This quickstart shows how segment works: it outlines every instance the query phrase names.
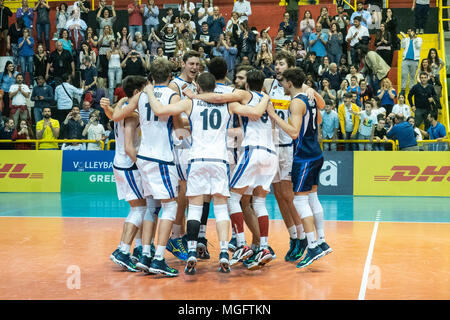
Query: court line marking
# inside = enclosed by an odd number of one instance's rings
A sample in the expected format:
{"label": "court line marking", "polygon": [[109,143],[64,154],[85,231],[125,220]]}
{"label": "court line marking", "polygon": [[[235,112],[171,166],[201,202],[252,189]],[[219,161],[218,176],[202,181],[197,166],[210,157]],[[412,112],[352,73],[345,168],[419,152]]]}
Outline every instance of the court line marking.
{"label": "court line marking", "polygon": [[379,209],[377,212],[376,222],[375,220],[370,243],[363,273],[363,275],[361,283],[360,292],[359,290],[358,300],[365,300],[365,295],[367,287],[368,277],[370,270],[372,257],[377,233],[380,216],[381,211]]}

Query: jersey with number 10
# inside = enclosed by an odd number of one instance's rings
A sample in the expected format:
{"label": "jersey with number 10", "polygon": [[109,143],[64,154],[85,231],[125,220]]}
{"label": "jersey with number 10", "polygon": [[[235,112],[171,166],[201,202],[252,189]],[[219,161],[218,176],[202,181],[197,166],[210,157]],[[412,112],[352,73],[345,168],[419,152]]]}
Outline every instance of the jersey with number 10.
{"label": "jersey with number 10", "polygon": [[[269,96],[276,112],[286,123],[289,119],[289,109],[291,98],[289,95],[286,95],[284,89],[277,79],[274,79],[272,83],[271,87],[269,91]],[[279,133],[276,143],[278,145],[284,146],[292,144],[292,138],[277,125],[275,126]]]}
{"label": "jersey with number 10", "polygon": [[294,141],[294,161],[314,160],[322,157],[322,152],[318,138],[318,125],[317,116],[318,112],[317,106],[314,99],[310,100],[305,94],[301,93],[292,99],[300,99],[305,103],[306,107],[306,111],[303,117],[302,125],[298,137]]}
{"label": "jersey with number 10", "polygon": [[227,145],[226,141],[228,125],[231,117],[228,108],[228,104],[216,104],[208,103],[202,100],[194,99],[192,101],[192,110],[189,118],[191,126],[191,138],[192,138],[190,150],[189,160],[202,158],[209,159],[223,160],[228,162]]}

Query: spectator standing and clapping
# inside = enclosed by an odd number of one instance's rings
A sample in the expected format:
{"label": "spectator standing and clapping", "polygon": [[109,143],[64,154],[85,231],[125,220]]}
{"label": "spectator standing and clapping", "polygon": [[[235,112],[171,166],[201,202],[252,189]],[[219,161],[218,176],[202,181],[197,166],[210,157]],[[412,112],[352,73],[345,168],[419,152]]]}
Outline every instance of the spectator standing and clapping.
{"label": "spectator standing and clapping", "polygon": [[[43,119],[36,123],[36,140],[55,140],[59,138],[60,130],[60,125],[58,120],[51,118],[51,108],[47,107],[43,109]],[[39,150],[58,150],[58,143],[54,142],[46,142],[44,143],[39,143]]]}
{"label": "spectator standing and clapping", "polygon": [[309,51],[310,46],[309,42],[309,38],[312,32],[314,31],[315,27],[315,22],[312,18],[311,12],[307,9],[304,13],[304,17],[303,18],[300,22],[300,30],[302,33],[302,40],[304,47],[305,51]]}
{"label": "spectator standing and clapping", "polygon": [[240,23],[242,23],[249,20],[248,19],[248,18],[252,13],[250,1],[243,0],[239,0],[234,2],[233,10],[231,11],[236,12],[237,12],[239,16]]}
{"label": "spectator standing and clapping", "polygon": [[[45,39],[46,51],[49,52],[50,50],[50,20],[49,16],[50,8],[46,0],[38,0],[33,10],[35,11],[37,16],[36,19],[36,27],[37,39],[38,43],[42,43]],[[42,37],[42,33],[44,33],[44,39]]]}
{"label": "spectator standing and clapping", "polygon": [[317,22],[316,24],[315,33],[311,33],[309,40],[310,46],[310,51],[315,52],[317,56],[317,59],[321,64],[323,57],[327,56],[327,49],[326,49],[329,38],[328,37],[328,33],[322,30],[322,26],[321,23]]}
{"label": "spectator standing and clapping", "polygon": [[[207,21],[208,16],[214,15],[213,14],[213,8],[212,3],[208,0],[202,0],[202,6],[198,9],[197,14],[197,29],[201,29],[202,23]],[[227,32],[232,30],[228,30],[228,27],[230,23],[231,20],[236,21],[236,23],[239,23],[239,17],[238,13],[232,11],[231,15],[231,19],[228,21],[227,26]],[[232,22],[231,25],[233,24]]]}
{"label": "spectator standing and clapping", "polygon": [[[34,44],[34,40],[30,33],[30,29],[25,28],[23,31],[23,37],[19,38],[18,43],[19,55],[19,59],[21,68],[21,72],[23,75],[25,80],[28,85],[33,84],[33,68]],[[28,78],[26,77],[28,73]]]}
{"label": "spectator standing and clapping", "polygon": [[[146,40],[150,37],[152,29],[157,30],[159,29],[159,9],[157,5],[155,5],[155,0],[148,0],[148,4],[144,4],[144,11],[143,15],[146,34]],[[125,55],[128,52],[124,52]]]}
{"label": "spectator standing and clapping", "polygon": [[320,11],[320,14],[318,18],[317,19],[316,27],[317,29],[317,24],[321,24],[321,25],[323,32],[327,33],[328,35],[329,30],[331,27],[331,18],[329,14],[328,9],[327,7],[322,7]]}
{"label": "spectator standing and clapping", "polygon": [[386,30],[386,26],[384,22],[380,24],[380,28],[381,29],[377,30],[376,37],[374,43],[376,47],[376,51],[384,60],[388,65],[392,65],[393,55],[392,37],[390,33]]}
{"label": "spectator standing and clapping", "polygon": [[66,3],[62,3],[56,7],[56,29],[57,31],[53,39],[53,40],[57,40],[59,36],[60,37],[62,29],[65,29],[66,24],[70,16],[68,12],[68,8]]}
{"label": "spectator standing and clapping", "polygon": [[52,76],[57,84],[64,80],[62,80],[64,73],[71,72],[73,78],[75,75],[75,66],[73,58],[69,51],[63,49],[63,44],[61,41],[57,41],[56,45],[56,49],[51,53],[48,61],[45,80],[49,80],[49,77]]}
{"label": "spectator standing and clapping", "polygon": [[9,95],[11,99],[11,105],[10,112],[9,116],[13,118],[15,123],[18,123],[19,119],[29,121],[30,117],[28,108],[27,103],[27,99],[30,98],[31,91],[27,85],[23,83],[23,74],[17,74],[16,79],[16,83],[10,86]]}
{"label": "spectator standing and clapping", "polygon": [[37,52],[33,55],[34,75],[34,81],[39,76],[45,77],[48,60],[48,56],[46,52],[45,52],[42,44],[40,43],[37,48]]}
{"label": "spectator standing and clapping", "polygon": [[[15,129],[11,138],[11,140],[15,141],[16,140],[29,140],[34,139],[34,135],[31,127],[26,120],[21,120],[18,124],[16,129]],[[15,149],[18,150],[31,150],[33,146],[32,145],[31,143],[15,143]]]}
{"label": "spectator standing and clapping", "polygon": [[[161,40],[163,41],[164,47],[164,53],[168,58],[173,57],[176,46],[177,35],[174,31],[174,25],[170,23],[164,26],[160,32],[161,36]],[[214,43],[214,41],[212,41],[212,45],[209,46],[209,53]],[[206,29],[208,28],[207,23],[202,26],[206,25]],[[209,36],[209,32],[207,32],[208,34]]]}
{"label": "spectator standing and clapping", "polygon": [[[344,10],[343,6],[339,3],[337,6],[337,13],[333,18],[332,23],[337,23],[341,32],[342,32],[344,38],[346,37],[347,33],[347,29],[350,24],[350,19],[348,15]],[[343,50],[345,45],[346,48],[346,43],[343,44]]]}
{"label": "spectator standing and clapping", "polygon": [[[322,123],[320,124],[321,130],[321,138],[324,140],[337,140],[338,136],[337,135],[339,127],[339,118],[337,113],[334,108],[334,103],[330,100],[325,99],[325,109],[320,111],[322,116]],[[334,141],[333,143],[323,143],[323,151],[337,151],[337,145]]]}
{"label": "spectator standing and clapping", "polygon": [[140,32],[142,35],[143,23],[143,15],[145,11],[145,9],[143,5],[139,5],[139,0],[133,0],[133,3],[128,5],[128,12],[129,18],[128,22],[129,30],[131,37],[132,40],[134,40],[136,32]]}
{"label": "spectator standing and clapping", "polygon": [[74,98],[76,103],[79,98],[75,96],[80,96],[84,93],[83,89],[76,88],[70,83],[71,77],[68,73],[63,76],[63,82],[55,88],[55,99],[57,102],[57,109],[56,118],[59,123],[63,122],[68,114],[72,108],[74,104]]}
{"label": "spectator standing and clapping", "polygon": [[369,11],[365,10],[364,9],[364,2],[362,1],[358,1],[357,4],[357,11],[356,11],[351,15],[350,22],[353,26],[354,25],[354,21],[356,17],[360,17],[361,19],[361,25],[366,28],[370,25],[372,21],[372,17]]}
{"label": "spectator standing and clapping", "polygon": [[[65,119],[61,125],[61,138],[64,139],[75,140],[79,140],[84,139],[82,135],[85,125],[80,114],[80,108],[77,106],[73,106],[71,111],[67,115]],[[61,148],[61,150],[85,150],[85,146],[81,143],[64,143]]]}
{"label": "spectator standing and clapping", "polygon": [[[381,81],[381,88],[377,91],[377,95],[378,97],[381,101],[381,106],[386,109],[387,114],[391,114],[393,107],[395,103],[394,99],[398,97],[395,90],[392,85],[392,82],[387,78],[386,78]],[[406,116],[408,115],[403,115]]]}
{"label": "spectator standing and clapping", "polygon": [[97,57],[98,55],[98,47],[97,49],[98,43],[98,38],[96,34],[95,35],[94,30],[93,28],[89,26],[87,29],[86,34],[86,38],[85,36],[86,41],[89,45],[92,51],[93,50],[95,53]]}
{"label": "spectator standing and clapping", "polygon": [[108,66],[108,90],[111,106],[114,102],[114,98],[113,96],[115,87],[122,82],[122,74],[121,61],[124,57],[124,54],[116,44],[113,40],[111,43],[111,50],[107,52]]}
{"label": "spectator standing and clapping", "polygon": [[87,137],[87,140],[96,140],[98,143],[87,143],[87,150],[101,150],[101,146],[100,141],[104,141],[106,138],[105,134],[105,130],[103,126],[99,121],[99,117],[98,112],[92,112],[90,115],[89,122],[86,124],[82,133],[83,137]]}
{"label": "spectator standing and clapping", "polygon": [[99,56],[98,85],[103,88],[106,88],[106,79],[108,75],[108,60],[106,55],[109,50],[111,46],[111,42],[115,41],[112,31],[111,27],[107,24],[104,28],[103,33],[98,42],[99,50]]}
{"label": "spectator standing and clapping", "polygon": [[415,31],[411,29],[408,29],[408,37],[402,32],[399,33],[402,35],[401,44],[401,48],[404,48],[403,55],[403,59],[401,65],[401,92],[405,94],[408,78],[409,76],[409,88],[411,89],[415,82],[414,80],[419,64],[421,54],[422,42],[423,42],[422,38],[418,37],[417,36]]}
{"label": "spectator standing and clapping", "polygon": [[344,42],[343,39],[343,35],[337,23],[333,22],[329,33],[328,50],[327,49],[328,55],[329,59],[330,57],[330,62],[339,63],[341,57],[343,53],[342,46]]}
{"label": "spectator standing and clapping", "polygon": [[117,32],[117,40],[119,43],[120,50],[122,51],[124,55],[126,55],[130,52],[132,43],[131,36],[128,32],[128,30],[126,26],[122,27],[121,32]]}
{"label": "spectator standing and clapping", "polygon": [[388,139],[393,139],[398,140],[399,148],[400,151],[419,151],[419,150],[415,136],[415,132],[413,126],[408,122],[404,121],[403,115],[395,115],[393,122],[390,116],[387,120],[389,128],[386,135]]}
{"label": "spectator standing and clapping", "polygon": [[33,87],[30,100],[34,101],[34,106],[33,110],[35,123],[36,123],[42,119],[42,113],[44,108],[50,106],[54,99],[53,89],[50,86],[46,84],[44,76],[37,76],[37,85]]}
{"label": "spectator standing and clapping", "polygon": [[290,41],[292,41],[294,38],[295,33],[296,29],[296,26],[290,18],[290,14],[287,12],[285,12],[283,16],[283,20],[279,25],[279,31],[281,28],[284,32],[285,37]]}
{"label": "spectator standing and clapping", "polygon": [[28,0],[22,0],[22,6],[16,10],[16,18],[23,18],[24,26],[26,28],[33,29],[34,12],[32,8],[29,7]]}
{"label": "spectator standing and clapping", "polygon": [[0,110],[0,123],[1,121],[1,114],[6,115],[4,116],[9,116],[10,112],[10,96],[9,94],[11,86],[16,82],[16,77],[18,73],[15,69],[14,63],[10,61],[6,61],[5,67],[3,71],[0,75],[0,88],[3,92],[3,111]]}
{"label": "spectator standing and clapping", "polygon": [[218,6],[214,6],[213,10],[213,14],[212,16],[208,16],[207,20],[209,32],[210,32],[212,42],[213,41],[218,41],[219,36],[223,31],[224,26],[225,28],[225,20],[221,13],[220,14],[220,10]]}
{"label": "spectator standing and clapping", "polygon": [[353,20],[353,25],[349,29],[345,40],[349,43],[350,47],[351,62],[354,66],[358,61],[357,46],[359,43],[364,44],[369,42],[370,37],[368,29],[361,24],[361,16],[356,16]]}
{"label": "spectator standing and clapping", "polygon": [[12,12],[9,8],[4,5],[4,0],[0,0],[0,56],[4,56],[6,53],[7,43],[7,39],[9,24],[9,17],[12,17]]}
{"label": "spectator standing and clapping", "polygon": [[412,87],[408,95],[408,101],[415,116],[415,124],[419,127],[423,122],[425,125],[425,129],[428,129],[429,125],[427,118],[427,114],[431,111],[436,108],[436,104],[437,98],[435,90],[433,86],[428,82],[429,80],[428,74],[423,71],[420,75],[420,82]]}
{"label": "spectator standing and clapping", "polygon": [[103,30],[106,25],[108,25],[112,28],[110,29],[113,30],[113,25],[117,18],[115,10],[115,1],[113,0],[112,2],[111,9],[111,13],[108,8],[104,7],[102,3],[99,4],[100,8],[100,9],[97,14],[96,19],[99,25],[99,31],[100,29],[99,37],[101,38],[103,34]]}
{"label": "spectator standing and clapping", "polygon": [[190,0],[181,0],[181,4],[178,5],[178,10],[180,14],[180,16],[185,13],[189,15],[190,17],[194,15],[195,13],[195,7],[194,3],[189,1]]}
{"label": "spectator standing and clapping", "polygon": [[91,59],[91,63],[94,65],[96,65],[97,57],[95,51],[91,49],[91,48],[88,42],[84,41],[81,46],[81,50],[79,54],[80,71],[85,69],[85,66],[83,62],[85,57],[90,57]]}

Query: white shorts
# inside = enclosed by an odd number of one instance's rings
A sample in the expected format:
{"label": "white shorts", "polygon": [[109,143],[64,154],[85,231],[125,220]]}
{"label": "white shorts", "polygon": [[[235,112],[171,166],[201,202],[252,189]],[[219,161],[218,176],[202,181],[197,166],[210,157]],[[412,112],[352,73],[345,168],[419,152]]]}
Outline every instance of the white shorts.
{"label": "white shorts", "polygon": [[247,187],[245,194],[251,194],[256,187],[260,186],[266,191],[270,192],[270,187],[277,172],[278,163],[276,154],[272,151],[270,152],[262,148],[245,148],[239,159],[238,163],[233,173],[230,183],[230,188],[234,188],[238,189]]}
{"label": "white shorts", "polygon": [[221,160],[217,162],[207,161],[195,161],[189,164],[187,172],[187,183],[186,196],[211,195],[220,194],[226,197],[230,197],[229,186],[229,177],[230,173],[229,169],[229,165]]}
{"label": "white shorts", "polygon": [[136,163],[142,177],[144,194],[145,197],[152,196],[153,198],[158,200],[163,199],[172,199],[178,197],[178,178],[175,165],[170,165],[155,161],[151,161],[138,158]]}
{"label": "white shorts", "polygon": [[291,145],[289,146],[279,146],[278,149],[278,167],[277,172],[272,182],[273,183],[277,183],[283,180],[291,181],[291,175],[293,159],[293,146]]}
{"label": "white shorts", "polygon": [[129,169],[121,169],[113,168],[113,172],[115,177],[118,199],[121,200],[131,201],[133,200],[144,199],[144,193],[140,174],[136,166]]}
{"label": "white shorts", "polygon": [[186,180],[187,174],[188,161],[189,153],[189,148],[174,148],[174,152],[176,161],[176,169],[179,181],[180,180]]}

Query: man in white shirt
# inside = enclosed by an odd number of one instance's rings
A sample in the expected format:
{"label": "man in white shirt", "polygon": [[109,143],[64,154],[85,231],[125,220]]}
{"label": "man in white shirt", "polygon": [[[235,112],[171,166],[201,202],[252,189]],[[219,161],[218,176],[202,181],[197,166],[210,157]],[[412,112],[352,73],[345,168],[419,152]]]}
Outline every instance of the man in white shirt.
{"label": "man in white shirt", "polygon": [[78,96],[82,95],[84,91],[81,89],[77,88],[70,84],[70,79],[71,77],[68,73],[63,76],[63,82],[55,88],[55,99],[57,102],[57,106],[56,119],[61,123],[64,121],[67,115],[71,110],[73,106],[73,98],[78,99]]}
{"label": "man in white shirt", "polygon": [[19,123],[19,117],[21,121],[22,120],[27,120],[30,118],[28,109],[27,104],[27,99],[30,97],[31,91],[27,85],[23,83],[23,75],[19,73],[16,77],[16,83],[10,86],[9,96],[12,100],[11,102],[10,113],[10,117],[14,118],[14,123]]}
{"label": "man in white shirt", "polygon": [[[365,110],[360,113],[360,123],[358,137],[359,140],[368,140],[372,137],[375,127],[377,123],[377,117],[372,111],[372,105],[370,101],[366,101],[365,106]],[[372,143],[359,143],[359,150],[362,151],[366,150],[368,151],[372,151]]]}
{"label": "man in white shirt", "polygon": [[82,134],[84,138],[85,137],[87,136],[87,140],[95,140],[99,142],[95,143],[88,143],[87,146],[87,150],[101,150],[101,146],[100,141],[104,141],[106,137],[105,132],[103,125],[99,123],[99,119],[98,114],[97,112],[92,112],[90,116],[88,124],[87,123],[85,127]]}
{"label": "man in white shirt", "polygon": [[358,1],[357,4],[357,11],[356,11],[351,15],[350,22],[352,26],[354,23],[354,18],[358,16],[362,17],[361,18],[361,25],[367,28],[371,24],[372,20],[372,18],[370,12],[366,10],[364,10],[364,2],[362,1]]}
{"label": "man in white shirt", "polygon": [[351,49],[350,48],[351,58],[351,64],[355,64],[357,60],[357,51],[355,47],[363,38],[364,36],[364,40],[369,39],[370,39],[370,37],[368,29],[362,25],[361,20],[362,20],[361,16],[356,16],[353,20],[353,24],[349,29],[346,38],[345,38],[347,42],[349,42]]}
{"label": "man in white shirt", "polygon": [[234,3],[233,10],[231,11],[236,12],[239,14],[239,22],[241,23],[248,20],[248,16],[249,16],[252,14],[250,2],[245,0],[239,0]]}

